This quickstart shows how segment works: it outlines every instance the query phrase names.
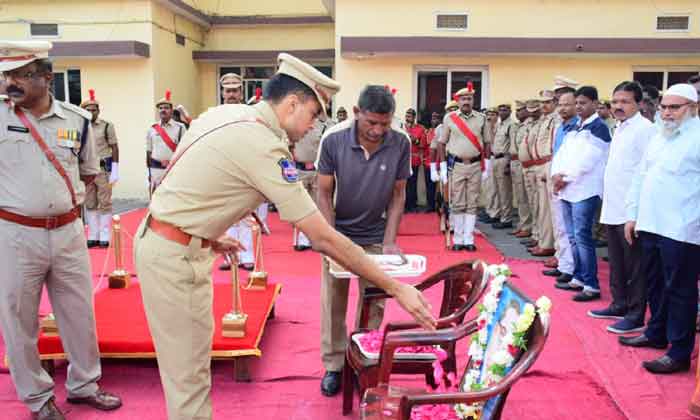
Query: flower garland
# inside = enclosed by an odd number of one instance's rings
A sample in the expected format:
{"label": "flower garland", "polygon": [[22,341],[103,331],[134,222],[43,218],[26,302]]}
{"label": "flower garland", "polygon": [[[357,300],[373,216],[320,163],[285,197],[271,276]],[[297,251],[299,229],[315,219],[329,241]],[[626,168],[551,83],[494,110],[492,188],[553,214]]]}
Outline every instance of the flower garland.
{"label": "flower garland", "polygon": [[[487,328],[490,324],[498,306],[503,285],[513,273],[506,264],[488,266],[487,271],[492,278],[489,288],[482,301],[478,306],[477,331],[470,344],[468,352],[470,359],[469,369],[465,374],[462,391],[478,391],[499,382],[505,375],[508,368],[514,361],[519,352],[527,349],[527,341],[525,337],[538,312],[542,317],[548,316],[551,306],[551,301],[545,296],[540,297],[535,304],[537,309],[532,304],[527,303],[515,323],[514,330],[505,337],[505,348],[499,350],[494,356],[491,364],[482,375],[482,368],[487,346],[488,332]],[[445,404],[418,406],[412,410],[411,420],[443,419],[448,420],[476,420],[480,418],[483,407],[483,402],[469,404],[457,404],[452,407]],[[443,383],[444,372],[441,365],[446,356],[436,352],[437,359],[434,363],[434,376],[441,392],[452,391],[457,391],[457,382],[453,371],[447,375],[448,383]]]}

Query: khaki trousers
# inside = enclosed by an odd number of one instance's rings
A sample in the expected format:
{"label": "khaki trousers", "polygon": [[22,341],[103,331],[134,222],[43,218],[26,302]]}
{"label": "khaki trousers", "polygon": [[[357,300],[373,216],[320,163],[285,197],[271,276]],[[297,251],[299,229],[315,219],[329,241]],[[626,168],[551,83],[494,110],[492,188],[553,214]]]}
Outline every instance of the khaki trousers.
{"label": "khaki trousers", "polygon": [[532,233],[532,239],[538,240],[539,234],[539,227],[537,223],[538,215],[537,185],[537,176],[535,167],[531,167],[527,168],[524,168],[524,173],[525,187],[533,221],[531,235]]}
{"label": "khaki trousers", "polygon": [[[552,188],[550,170],[551,164],[548,162],[544,164],[536,166],[537,182],[537,189],[538,211],[537,222],[539,235],[538,238],[538,246],[542,249],[554,249],[554,233],[552,221],[551,202]],[[543,177],[546,181],[540,181]]]}
{"label": "khaki trousers", "polygon": [[525,182],[523,170],[521,163],[518,161],[510,161],[512,186],[513,191],[518,208],[519,221],[517,226],[517,230],[524,231],[532,231],[532,216],[525,186]]}
{"label": "khaki trousers", "polygon": [[455,163],[450,178],[450,205],[451,213],[458,214],[465,213],[473,215],[477,213],[479,197],[481,186],[481,169],[479,161],[471,164]]}
{"label": "khaki trousers", "polygon": [[501,205],[497,189],[497,182],[494,175],[495,169],[494,161],[492,158],[490,172],[487,178],[482,180],[481,190],[480,192],[482,197],[481,202],[483,202],[485,207],[486,213],[492,218],[500,219],[502,217],[501,210]]}
{"label": "khaki trousers", "polygon": [[210,248],[201,248],[201,239],[193,238],[188,247],[163,238],[144,226],[150,217],[146,217],[137,231],[134,246],[134,261],[139,278],[147,321],[154,342],[159,370],[167,404],[168,418],[172,420],[211,419],[212,411],[210,395],[211,381],[210,363],[214,325],[212,312],[213,292],[211,273],[214,257]]}
{"label": "khaki trousers", "polygon": [[502,158],[493,160],[493,173],[495,181],[496,193],[500,207],[500,220],[504,223],[512,222],[513,204],[513,198],[511,177],[510,173],[506,174],[506,170],[509,169],[509,159],[504,157]]}
{"label": "khaki trousers", "polygon": [[86,186],[85,207],[90,210],[97,210],[104,213],[112,213],[112,189],[109,180],[110,173],[102,170],[95,178],[93,183]]}
{"label": "khaki trousers", "polygon": [[[346,324],[346,317],[350,279],[332,277],[330,273],[328,264],[325,258],[322,258],[321,305],[321,354],[322,362],[326,371],[339,372],[343,369],[348,336]],[[381,300],[373,303],[370,307],[369,321],[368,328],[373,329],[379,328],[382,322],[384,312],[385,302]],[[371,282],[359,277],[359,292],[355,320],[355,328],[358,328],[364,293],[366,288],[372,287]],[[375,244],[362,247],[367,254],[382,254],[382,244]]]}
{"label": "khaki trousers", "polygon": [[151,193],[155,190],[160,183],[164,174],[165,174],[165,169],[153,168],[149,168],[150,174],[150,189]]}
{"label": "khaki trousers", "polygon": [[4,339],[10,372],[19,398],[33,411],[38,411],[53,395],[54,382],[41,365],[37,345],[39,325],[38,314],[42,288],[46,286],[63,346],[70,362],[65,385],[70,397],[84,397],[92,395],[97,391],[101,370],[94,315],[92,278],[89,258],[82,223],[78,220],[54,230],[27,227],[6,221],[0,220],[0,311],[0,326]]}

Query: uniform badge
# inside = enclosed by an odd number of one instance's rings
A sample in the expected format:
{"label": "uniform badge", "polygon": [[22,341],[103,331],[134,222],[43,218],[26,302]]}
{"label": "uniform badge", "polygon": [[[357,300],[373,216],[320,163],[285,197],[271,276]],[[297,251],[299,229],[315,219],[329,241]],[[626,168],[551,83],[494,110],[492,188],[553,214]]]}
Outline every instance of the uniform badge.
{"label": "uniform badge", "polygon": [[281,168],[282,178],[289,183],[293,183],[298,181],[298,172],[294,163],[288,159],[283,158],[278,161],[278,164]]}

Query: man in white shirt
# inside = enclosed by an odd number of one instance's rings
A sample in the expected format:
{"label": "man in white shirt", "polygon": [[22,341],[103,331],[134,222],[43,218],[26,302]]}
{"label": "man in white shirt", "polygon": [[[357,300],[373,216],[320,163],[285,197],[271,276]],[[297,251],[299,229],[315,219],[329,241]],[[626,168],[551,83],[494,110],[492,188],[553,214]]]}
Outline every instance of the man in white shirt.
{"label": "man in white shirt", "polygon": [[651,139],[656,133],[655,125],[639,113],[639,105],[643,96],[641,86],[636,82],[625,81],[619,84],[613,92],[612,106],[613,114],[619,123],[614,133],[604,177],[604,194],[600,222],[606,226],[607,232],[610,269],[610,289],[612,297],[612,303],[604,309],[588,311],[590,317],[608,319],[617,319],[618,321],[607,327],[608,331],[619,334],[642,331],[644,327],[644,318],[646,307],[646,279],[641,269],[641,246],[638,241],[630,245],[626,241],[624,235],[624,226],[627,220],[625,208],[625,198],[642,158]]}
{"label": "man in white shirt", "polygon": [[597,88],[590,86],[583,86],[576,91],[576,111],[580,119],[577,128],[569,133],[554,158],[551,169],[553,186],[553,192],[561,198],[562,212],[574,260],[574,268],[573,279],[567,283],[557,283],[555,287],[565,290],[578,291],[573,300],[579,302],[595,300],[601,298],[597,275],[597,260],[592,233],[592,227],[603,190],[603,177],[611,138],[609,129],[603,120],[597,115],[598,95]]}
{"label": "man in white shirt", "polygon": [[627,195],[626,204],[627,221],[624,235],[629,243],[642,242],[642,270],[646,276],[651,317],[643,334],[633,337],[620,337],[620,343],[628,346],[664,349],[671,344],[666,354],[655,360],[643,362],[643,367],[653,373],[671,373],[689,370],[691,354],[695,343],[695,330],[698,294],[698,277],[700,270],[700,167],[700,119],[694,117],[697,108],[698,94],[691,84],[677,84],[668,89],[659,104],[660,116],[657,133],[651,140]]}

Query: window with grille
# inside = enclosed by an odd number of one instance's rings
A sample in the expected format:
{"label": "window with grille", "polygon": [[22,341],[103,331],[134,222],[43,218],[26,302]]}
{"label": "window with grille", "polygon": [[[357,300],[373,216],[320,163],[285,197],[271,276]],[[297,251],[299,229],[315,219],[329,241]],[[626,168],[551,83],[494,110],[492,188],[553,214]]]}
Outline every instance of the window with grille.
{"label": "window with grille", "polygon": [[58,24],[46,24],[30,23],[30,35],[33,37],[56,37],[59,35],[58,30]]}
{"label": "window with grille", "polygon": [[441,30],[447,30],[466,31],[468,27],[468,15],[465,13],[437,13],[436,16],[436,29]]}
{"label": "window with grille", "polygon": [[690,18],[689,16],[657,16],[657,20],[656,29],[659,31],[685,31],[689,30]]}
{"label": "window with grille", "polygon": [[185,36],[180,34],[175,34],[175,40],[178,45],[184,46],[185,44]]}

